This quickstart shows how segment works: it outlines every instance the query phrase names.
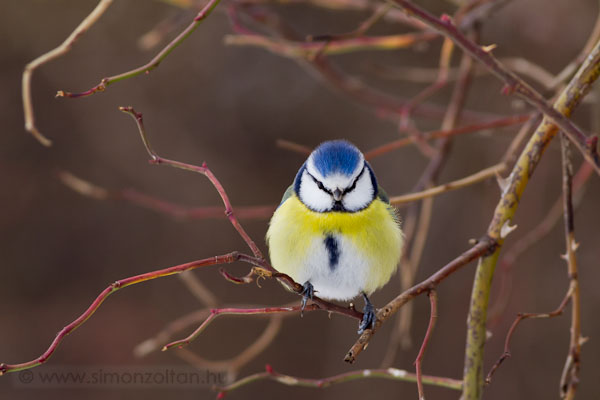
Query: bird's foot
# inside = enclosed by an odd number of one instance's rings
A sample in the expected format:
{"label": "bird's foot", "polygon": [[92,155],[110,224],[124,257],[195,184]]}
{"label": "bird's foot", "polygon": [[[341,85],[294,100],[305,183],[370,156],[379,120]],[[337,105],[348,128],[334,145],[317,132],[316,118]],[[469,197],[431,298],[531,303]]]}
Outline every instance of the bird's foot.
{"label": "bird's foot", "polygon": [[314,288],[312,284],[308,281],[304,283],[302,292],[300,294],[303,296],[301,304],[301,316],[303,316],[303,312],[307,303],[308,299],[312,300],[314,296]]}
{"label": "bird's foot", "polygon": [[363,293],[363,297],[365,301],[365,306],[363,310],[364,315],[362,320],[359,326],[358,335],[362,334],[366,329],[373,329],[375,325],[376,320],[377,320],[375,312],[375,308],[369,300],[366,294]]}

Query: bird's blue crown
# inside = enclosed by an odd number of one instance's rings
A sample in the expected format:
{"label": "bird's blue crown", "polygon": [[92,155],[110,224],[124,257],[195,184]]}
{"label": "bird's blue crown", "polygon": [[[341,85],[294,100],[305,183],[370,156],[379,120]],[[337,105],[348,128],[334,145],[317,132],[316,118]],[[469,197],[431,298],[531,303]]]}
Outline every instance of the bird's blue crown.
{"label": "bird's blue crown", "polygon": [[335,173],[339,173],[350,176],[358,168],[362,158],[361,152],[352,144],[344,140],[335,140],[323,143],[312,153],[312,158],[315,168],[325,177]]}

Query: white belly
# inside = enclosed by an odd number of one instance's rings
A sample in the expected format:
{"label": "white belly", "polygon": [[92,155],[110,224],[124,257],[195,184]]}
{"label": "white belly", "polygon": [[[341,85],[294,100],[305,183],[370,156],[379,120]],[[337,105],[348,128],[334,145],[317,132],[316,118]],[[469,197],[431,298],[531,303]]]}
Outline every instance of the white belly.
{"label": "white belly", "polygon": [[370,273],[371,263],[351,242],[342,235],[330,235],[335,241],[337,249],[337,260],[332,255],[332,245],[327,246],[324,237],[319,237],[314,239],[303,263],[304,267],[297,269],[297,275],[291,277],[299,283],[303,284],[308,281],[314,286],[316,296],[326,299],[345,300],[352,299],[364,291]]}

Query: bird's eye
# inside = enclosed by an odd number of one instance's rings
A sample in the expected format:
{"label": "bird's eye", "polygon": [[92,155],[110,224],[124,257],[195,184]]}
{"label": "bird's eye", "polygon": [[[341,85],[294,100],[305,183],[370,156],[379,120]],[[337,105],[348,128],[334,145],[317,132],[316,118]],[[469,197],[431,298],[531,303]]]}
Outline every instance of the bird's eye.
{"label": "bird's eye", "polygon": [[326,188],[321,181],[320,181],[307,171],[306,172],[308,176],[310,176],[320,190],[324,191],[330,194],[331,194],[331,191]]}
{"label": "bird's eye", "polygon": [[351,186],[345,189],[343,193],[346,194],[354,190],[356,187],[358,180],[360,179],[364,172],[366,168],[367,167],[363,167],[363,168],[359,174],[354,180]]}

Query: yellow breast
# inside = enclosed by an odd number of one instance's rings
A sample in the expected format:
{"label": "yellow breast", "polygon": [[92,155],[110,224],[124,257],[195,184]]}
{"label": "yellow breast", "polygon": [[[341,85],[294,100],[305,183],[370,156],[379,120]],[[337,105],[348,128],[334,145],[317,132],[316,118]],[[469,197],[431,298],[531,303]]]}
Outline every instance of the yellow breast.
{"label": "yellow breast", "polygon": [[[401,255],[403,237],[393,208],[379,199],[374,200],[366,209],[354,213],[344,212],[332,212],[320,213],[309,210],[294,194],[278,208],[272,218],[267,236],[272,264],[276,269],[297,279],[309,261],[315,241],[323,241],[327,235],[339,235],[352,244],[352,247],[367,264],[367,272],[361,288],[357,288],[357,295],[361,290],[370,293],[387,283],[397,266]],[[355,272],[351,270],[344,271],[344,265],[339,265],[340,272],[350,274]]]}

